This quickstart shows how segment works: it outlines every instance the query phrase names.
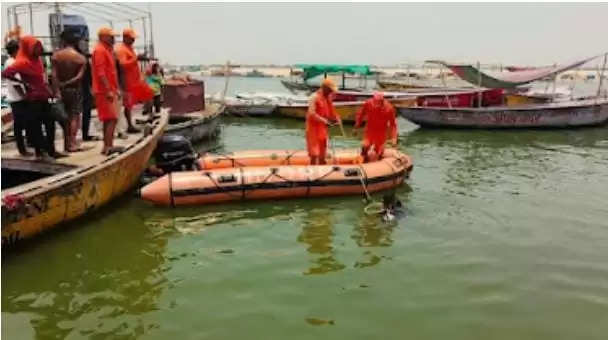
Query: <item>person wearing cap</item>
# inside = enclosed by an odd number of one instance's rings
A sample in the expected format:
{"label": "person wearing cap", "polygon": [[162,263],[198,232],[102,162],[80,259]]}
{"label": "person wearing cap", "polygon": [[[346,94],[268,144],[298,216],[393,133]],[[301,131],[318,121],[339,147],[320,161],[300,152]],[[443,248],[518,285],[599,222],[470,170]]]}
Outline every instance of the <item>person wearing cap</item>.
{"label": "person wearing cap", "polygon": [[341,120],[334,107],[333,103],[332,94],[336,92],[337,88],[334,82],[330,78],[326,78],[322,81],[320,89],[310,96],[308,111],[306,117],[306,137],[308,153],[312,165],[326,164],[326,151],[328,140],[328,135],[327,126],[337,122],[341,124]]}
{"label": "person wearing cap", "polygon": [[123,76],[122,82],[124,111],[128,126],[127,133],[136,133],[140,131],[132,124],[131,113],[132,109],[135,103],[140,102],[144,102],[150,100],[154,97],[154,92],[144,81],[138,63],[139,59],[133,48],[133,44],[137,36],[136,32],[130,28],[123,29],[123,42],[117,45],[115,51]]}
{"label": "person wearing cap", "polygon": [[[13,126],[15,139],[19,153],[23,156],[32,156],[31,152],[27,151],[26,143],[23,134],[25,130],[29,142],[33,143],[33,136],[30,129],[36,124],[32,122],[31,116],[28,112],[27,103],[25,99],[26,92],[24,86],[19,82],[8,80],[7,93],[6,99],[10,106],[14,124]],[[5,48],[9,57],[5,62],[5,66],[9,67],[15,62],[15,58],[19,49],[19,42],[16,40],[10,40],[6,43]],[[20,79],[19,74],[15,74],[15,78]]]}
{"label": "person wearing cap", "polygon": [[372,146],[379,159],[383,157],[384,147],[388,134],[393,145],[397,145],[397,127],[395,110],[391,103],[385,100],[382,92],[375,92],[372,98],[365,101],[361,108],[357,111],[356,118],[355,129],[357,129],[366,121],[364,137],[362,143],[361,155],[366,163],[369,161],[369,151]]}
{"label": "person wearing cap", "polygon": [[81,84],[86,68],[86,58],[78,52],[77,47],[79,39],[75,31],[70,29],[65,29],[61,34],[62,48],[54,52],[51,59],[52,63],[53,86],[63,103],[68,118],[67,127],[67,132],[65,137],[65,147],[66,151],[71,152],[81,151],[76,140],[77,132],[80,124],[80,120],[83,109],[83,96]]}
{"label": "person wearing cap", "polygon": [[104,142],[102,154],[108,155],[114,152],[120,152],[122,149],[113,147],[114,133],[118,117],[118,109],[119,91],[117,70],[113,53],[114,35],[114,31],[108,27],[101,27],[98,32],[98,37],[99,41],[94,48],[91,56],[92,80],[92,88],[97,109],[98,117],[103,124],[103,138]]}

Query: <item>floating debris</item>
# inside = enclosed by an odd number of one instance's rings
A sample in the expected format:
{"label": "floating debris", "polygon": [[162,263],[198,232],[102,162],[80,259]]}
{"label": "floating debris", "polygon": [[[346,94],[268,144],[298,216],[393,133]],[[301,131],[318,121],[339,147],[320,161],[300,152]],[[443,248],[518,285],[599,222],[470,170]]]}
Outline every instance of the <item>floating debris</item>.
{"label": "floating debris", "polygon": [[305,318],[306,322],[310,324],[315,326],[328,325],[333,325],[335,324],[334,320],[327,320],[315,318]]}

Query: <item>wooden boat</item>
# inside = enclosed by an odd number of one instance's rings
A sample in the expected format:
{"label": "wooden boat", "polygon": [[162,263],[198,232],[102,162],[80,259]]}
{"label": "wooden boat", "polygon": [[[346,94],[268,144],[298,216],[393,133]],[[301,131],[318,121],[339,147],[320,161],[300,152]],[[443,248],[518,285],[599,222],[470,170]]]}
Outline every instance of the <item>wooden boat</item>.
{"label": "wooden boat", "polygon": [[[2,220],[2,247],[12,246],[48,230],[55,228],[63,223],[84,215],[104,205],[125,192],[136,184],[168,122],[168,113],[163,109],[158,119],[144,126],[142,133],[128,136],[127,140],[115,139],[115,145],[126,147],[124,152],[107,156],[101,155],[102,141],[83,142],[82,145],[89,150],[75,153],[51,163],[37,161],[19,155],[14,143],[2,143],[2,204],[1,208]],[[56,138],[57,149],[62,150],[63,138]],[[136,121],[141,121],[142,116],[136,115]]]}
{"label": "wooden boat", "polygon": [[[296,67],[297,67],[303,70],[297,74],[301,75],[301,81],[281,80],[281,83],[290,91],[294,93],[301,91],[311,93],[319,89],[319,85],[309,84],[307,81],[318,76],[322,76],[326,77],[330,74],[341,74],[342,80],[340,84],[340,89],[354,91],[361,90],[356,88],[346,88],[346,74],[356,74],[360,76],[366,76],[373,74],[370,65],[349,65],[327,64],[297,64]],[[291,70],[291,75],[296,74]]]}
{"label": "wooden boat", "polygon": [[421,126],[430,127],[477,128],[560,128],[599,125],[608,123],[608,99],[588,99],[586,100],[513,106],[469,107],[402,107],[397,109],[401,116]]}
{"label": "wooden boat", "polygon": [[[365,101],[360,100],[358,101],[335,101],[334,104],[336,111],[344,123],[350,124],[354,124],[356,119],[356,114]],[[281,116],[301,119],[305,119],[308,109],[308,104],[300,103],[285,103],[277,105],[276,113]],[[396,97],[388,100],[396,107],[408,107],[416,104],[416,97],[412,96],[405,96],[403,97]]]}
{"label": "wooden boat", "polygon": [[207,104],[205,110],[170,116],[169,120],[169,124],[165,130],[165,134],[174,134],[181,135],[189,139],[194,144],[206,140],[215,138],[219,132],[219,128],[221,121],[221,116],[225,109],[225,105],[218,103],[214,103],[212,104]]}
{"label": "wooden boat", "polygon": [[[306,82],[300,82],[285,80],[280,80],[283,86],[293,93],[302,92],[311,93],[318,90],[320,86],[319,85],[304,83]],[[342,88],[343,90],[350,91],[359,91],[362,89],[354,88]]]}
{"label": "wooden boat", "polygon": [[303,82],[299,82],[281,79],[281,84],[290,91],[292,92],[296,92],[300,91],[305,92],[313,92],[317,90],[318,90],[319,86],[311,85]]}
{"label": "wooden boat", "polygon": [[[178,172],[170,173],[143,187],[140,192],[142,198],[156,204],[174,206],[181,205],[208,204],[239,200],[274,199],[362,194],[366,191],[370,193],[400,186],[409,175],[413,167],[410,157],[394,149],[386,149],[384,158],[361,164],[359,150],[338,150],[330,165],[310,165],[305,151],[257,151],[240,154],[236,153],[229,156],[230,160],[223,164],[231,167],[219,167],[198,171]],[[202,163],[219,164],[211,159],[201,161]],[[211,156],[216,160],[226,159],[225,156]],[[246,166],[252,163],[257,166]]]}
{"label": "wooden boat", "polygon": [[[355,121],[357,112],[362,105],[364,101],[357,101],[353,102],[334,102],[334,106],[338,114],[341,118],[344,123],[349,123],[353,124]],[[281,116],[301,119],[305,119],[308,109],[308,104],[297,103],[293,104],[285,103],[277,106],[276,113]]]}
{"label": "wooden boat", "polygon": [[169,120],[169,124],[165,132],[168,134],[176,134],[181,135],[189,139],[193,144],[208,139],[214,138],[217,134],[219,130],[220,118],[225,109],[224,103],[205,103],[204,96],[204,83],[200,81],[186,80],[188,81],[174,81],[163,86],[164,106],[168,108],[170,116]]}
{"label": "wooden boat", "polygon": [[241,117],[250,116],[268,116],[275,112],[277,99],[274,98],[265,94],[256,95],[255,93],[251,94],[248,93],[243,95],[237,94],[236,98],[225,98],[226,110],[224,111],[228,114]]}
{"label": "wooden boat", "polygon": [[[466,99],[454,105],[450,99],[451,95],[446,95],[447,106],[440,101],[441,96],[427,98],[423,94],[418,98],[417,105],[408,108],[404,107],[398,110],[403,117],[422,126],[476,128],[560,128],[599,125],[608,122],[608,96],[601,97],[602,82],[600,82],[595,96],[570,100],[571,93],[557,95],[555,84],[551,94],[526,95],[522,90],[522,86],[550,77],[556,79],[559,74],[578,67],[600,56],[595,56],[564,65],[519,70],[515,69],[506,73],[486,73],[477,66],[466,64],[456,64],[439,61],[430,61],[447,67],[463,80],[473,84],[477,84],[478,88],[468,93],[454,94],[457,99]],[[603,54],[604,60],[601,75],[604,71],[608,54]]]}
{"label": "wooden boat", "polygon": [[412,83],[393,81],[388,81],[384,80],[384,81],[379,80],[376,82],[379,89],[386,91],[406,91],[412,89],[429,89],[433,87],[428,86],[420,85]]}
{"label": "wooden boat", "polygon": [[276,109],[276,105],[272,104],[247,104],[244,103],[240,104],[227,104],[225,111],[228,114],[236,116],[245,116],[260,117],[272,115]]}

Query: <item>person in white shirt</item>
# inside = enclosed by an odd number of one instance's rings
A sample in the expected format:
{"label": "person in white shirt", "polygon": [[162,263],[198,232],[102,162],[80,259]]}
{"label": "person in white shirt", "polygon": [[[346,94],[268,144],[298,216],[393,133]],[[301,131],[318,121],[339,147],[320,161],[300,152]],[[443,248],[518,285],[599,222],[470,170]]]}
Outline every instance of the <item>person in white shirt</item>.
{"label": "person in white shirt", "polygon": [[[32,153],[27,151],[26,145],[23,133],[25,130],[28,140],[32,135],[30,131],[33,125],[28,118],[27,105],[25,98],[25,90],[22,84],[11,80],[5,79],[8,81],[7,94],[6,98],[10,105],[14,123],[13,126],[17,147],[21,155],[26,156],[32,156]],[[6,45],[5,48],[10,57],[6,61],[5,66],[7,67],[14,63],[17,52],[19,48],[19,42],[15,40],[9,40]]]}

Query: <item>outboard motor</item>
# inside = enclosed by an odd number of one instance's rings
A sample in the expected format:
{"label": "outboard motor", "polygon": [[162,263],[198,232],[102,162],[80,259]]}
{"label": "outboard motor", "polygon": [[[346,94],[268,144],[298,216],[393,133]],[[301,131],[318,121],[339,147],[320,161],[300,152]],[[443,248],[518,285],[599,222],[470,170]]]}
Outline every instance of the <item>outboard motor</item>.
{"label": "outboard motor", "polygon": [[192,145],[188,139],[179,135],[172,135],[168,134],[161,137],[154,152],[156,167],[160,168],[165,173],[179,171],[198,170],[197,159],[198,155],[193,148]]}

